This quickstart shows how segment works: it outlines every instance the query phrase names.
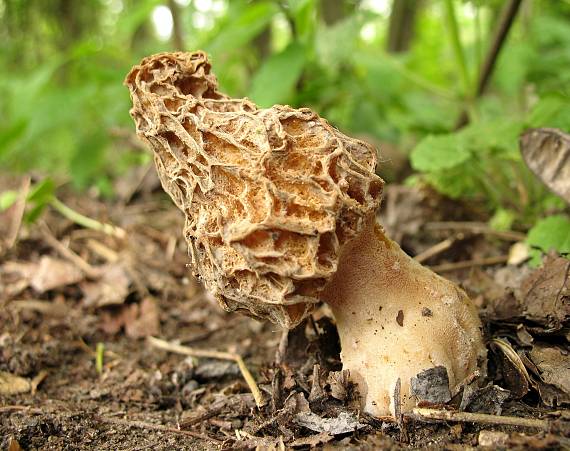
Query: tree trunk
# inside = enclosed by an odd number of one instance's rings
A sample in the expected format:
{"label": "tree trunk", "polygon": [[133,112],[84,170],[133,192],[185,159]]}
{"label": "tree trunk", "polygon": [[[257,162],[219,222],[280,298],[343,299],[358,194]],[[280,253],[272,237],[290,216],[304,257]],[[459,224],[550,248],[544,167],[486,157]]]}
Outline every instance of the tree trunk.
{"label": "tree trunk", "polygon": [[422,3],[421,0],[393,0],[392,11],[390,16],[388,36],[387,49],[388,53],[397,53],[406,52],[409,48],[414,35],[415,25],[415,20]]}

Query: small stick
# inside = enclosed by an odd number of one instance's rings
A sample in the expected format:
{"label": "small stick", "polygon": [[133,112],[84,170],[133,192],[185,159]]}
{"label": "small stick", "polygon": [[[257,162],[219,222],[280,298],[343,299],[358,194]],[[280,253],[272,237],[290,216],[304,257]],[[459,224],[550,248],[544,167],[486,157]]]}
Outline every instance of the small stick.
{"label": "small stick", "polygon": [[508,256],[495,256],[485,258],[462,261],[443,264],[429,267],[435,272],[446,272],[461,269],[469,268],[477,266],[487,266],[499,264],[508,262]]}
{"label": "small stick", "polygon": [[241,356],[235,353],[223,352],[191,348],[186,346],[170,343],[164,340],[149,336],[148,340],[151,346],[164,350],[193,357],[211,358],[223,360],[228,360],[236,362],[241,372],[244,379],[249,387],[258,408],[264,407],[265,402],[255,380],[245,364]]}
{"label": "small stick", "polygon": [[158,424],[149,423],[141,421],[112,418],[97,416],[94,418],[103,423],[114,424],[123,426],[160,431],[170,433],[178,434],[211,441],[217,443],[222,443],[222,441],[212,437],[192,431],[178,429]]}
{"label": "small stick", "polygon": [[46,370],[42,370],[30,381],[31,389],[31,393],[33,396],[36,392],[38,387],[48,375],[48,373]]}
{"label": "small stick", "polygon": [[526,239],[526,235],[522,233],[513,231],[501,231],[490,228],[486,223],[478,222],[454,222],[451,221],[447,222],[434,222],[426,223],[423,228],[427,230],[437,231],[442,230],[463,230],[478,234],[490,235],[502,239],[509,241],[521,241]]}
{"label": "small stick", "polygon": [[99,256],[103,258],[107,261],[111,263],[116,262],[119,258],[119,254],[113,250],[96,240],[90,238],[87,241],[87,247],[94,252]]}
{"label": "small stick", "polygon": [[51,315],[57,317],[63,317],[69,314],[69,310],[67,306],[55,303],[51,301],[35,299],[27,299],[23,300],[13,299],[8,302],[10,302],[10,307],[19,311],[24,310],[30,310],[39,312],[46,315]]}
{"label": "small stick", "polygon": [[524,418],[486,414],[435,409],[423,408],[413,408],[413,414],[418,419],[423,420],[427,419],[432,420],[439,420],[459,422],[468,422],[484,424],[517,426],[535,428],[548,430],[550,425],[549,421],[531,418]]}
{"label": "small stick", "polygon": [[99,271],[78,255],[69,248],[65,246],[53,236],[50,230],[46,224],[42,223],[40,226],[43,237],[48,244],[57,252],[62,256],[74,264],[90,278],[98,278],[100,274]]}
{"label": "small stick", "polygon": [[437,255],[444,251],[448,249],[453,245],[456,240],[455,238],[448,238],[427,249],[423,252],[415,256],[414,259],[419,263],[421,263],[436,255]]}
{"label": "small stick", "polygon": [[207,410],[201,414],[183,420],[179,422],[179,429],[186,429],[190,427],[212,418],[218,415],[222,412],[224,406],[219,406],[221,407],[214,408]]}

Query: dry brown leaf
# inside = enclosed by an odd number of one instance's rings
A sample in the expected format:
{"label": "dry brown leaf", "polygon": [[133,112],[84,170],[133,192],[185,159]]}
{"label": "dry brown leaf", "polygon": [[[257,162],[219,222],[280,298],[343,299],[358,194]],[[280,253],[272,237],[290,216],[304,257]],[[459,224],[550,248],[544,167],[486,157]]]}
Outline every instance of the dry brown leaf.
{"label": "dry brown leaf", "polygon": [[128,309],[128,313],[125,318],[125,331],[128,337],[139,338],[159,334],[159,310],[157,301],[151,297],[147,297],[142,300],[140,304],[131,304]]}
{"label": "dry brown leaf", "polygon": [[570,320],[570,261],[564,258],[550,255],[545,258],[543,266],[533,272],[522,281],[520,290],[521,300],[526,318],[547,327],[557,329],[561,328],[563,322]]}
{"label": "dry brown leaf", "polygon": [[[533,347],[529,354],[530,358],[540,373],[540,377],[544,383],[539,386],[539,391],[544,402],[549,405],[558,405],[570,403],[570,355],[557,347],[541,344]],[[556,389],[553,389],[547,386],[551,386]]]}
{"label": "dry brown leaf", "polygon": [[128,272],[121,263],[111,263],[101,267],[101,278],[93,282],[84,282],[81,286],[84,293],[83,303],[87,306],[98,307],[121,304],[124,302],[129,293],[129,289],[131,282]]}
{"label": "dry brown leaf", "polygon": [[76,266],[64,260],[55,258],[48,256],[42,256],[35,272],[30,280],[30,284],[34,290],[40,293],[65,286],[77,283],[83,280],[85,276]]}
{"label": "dry brown leaf", "polygon": [[29,379],[18,376],[11,373],[0,371],[0,395],[6,395],[6,396],[19,394],[26,393],[30,391],[32,387],[31,383]]}
{"label": "dry brown leaf", "polygon": [[126,335],[132,338],[140,338],[152,335],[158,335],[160,326],[158,305],[155,299],[151,297],[147,297],[140,302],[140,304],[136,303],[121,306],[118,312],[104,311],[100,314],[102,320],[100,326],[103,331],[109,334],[116,334],[124,327]]}
{"label": "dry brown leaf", "polygon": [[338,417],[328,418],[324,418],[312,412],[300,412],[295,415],[294,422],[299,425],[320,433],[325,432],[334,435],[338,435],[353,432],[366,426],[359,422],[357,418],[354,414],[347,412],[341,412]]}
{"label": "dry brown leaf", "polygon": [[530,129],[523,134],[520,139],[520,144],[521,152],[525,161],[528,166],[534,173],[548,188],[570,204],[570,136],[557,129],[542,128],[540,129]]}

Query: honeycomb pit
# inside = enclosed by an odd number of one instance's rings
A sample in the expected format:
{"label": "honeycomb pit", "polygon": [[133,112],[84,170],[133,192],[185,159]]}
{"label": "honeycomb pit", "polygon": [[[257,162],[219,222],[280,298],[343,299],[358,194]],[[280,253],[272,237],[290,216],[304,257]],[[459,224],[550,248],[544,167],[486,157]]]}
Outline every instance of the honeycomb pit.
{"label": "honeycomb pit", "polygon": [[[220,92],[205,52],[157,54],[146,58],[131,70],[126,79],[133,103],[132,113],[138,136],[152,149],[162,186],[185,216],[184,236],[189,246],[193,270],[224,309],[270,320],[288,329],[300,323],[320,301],[331,304],[341,339],[343,365],[359,385],[364,410],[374,415],[394,415],[396,410],[409,411],[416,401],[410,390],[410,378],[422,371],[440,365],[447,369],[451,390],[482,365],[485,355],[477,312],[461,289],[413,261],[375,224],[375,213],[381,201],[383,182],[375,173],[376,151],[370,144],[345,136],[309,109],[277,105],[263,110],[247,99],[233,99]],[[398,378],[400,389],[394,393]]]}

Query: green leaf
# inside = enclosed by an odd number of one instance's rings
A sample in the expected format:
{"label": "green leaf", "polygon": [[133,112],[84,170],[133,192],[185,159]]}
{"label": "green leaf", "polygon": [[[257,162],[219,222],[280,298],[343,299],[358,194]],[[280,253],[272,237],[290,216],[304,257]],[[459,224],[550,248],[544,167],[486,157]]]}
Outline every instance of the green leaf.
{"label": "green leaf", "polygon": [[[546,253],[553,250],[561,254],[570,254],[570,218],[563,215],[556,215],[538,221],[535,225],[529,232],[527,238],[527,243],[532,247],[536,248],[541,252]],[[539,252],[534,252],[531,264],[535,265],[540,262]]]}
{"label": "green leaf", "polygon": [[411,163],[413,168],[419,171],[428,172],[440,171],[453,168],[468,160],[472,156],[465,142],[459,134],[449,134],[447,135],[437,135],[439,136],[430,135],[423,139],[413,150],[411,154]]}
{"label": "green leaf", "polygon": [[16,201],[18,197],[18,191],[8,190],[1,193],[0,194],[0,212],[4,211],[11,207]]}
{"label": "green leaf", "polygon": [[287,101],[297,82],[302,73],[305,61],[305,54],[303,46],[292,42],[283,52],[270,56],[253,78],[250,96],[257,104],[263,107],[269,107],[274,104],[283,103]]}
{"label": "green leaf", "polygon": [[28,124],[27,120],[17,120],[11,124],[6,128],[0,129],[0,158],[9,149],[11,144],[19,139],[24,133]]}
{"label": "green leaf", "polygon": [[80,189],[86,188],[98,174],[100,175],[103,168],[105,148],[107,144],[106,134],[101,133],[95,133],[87,136],[77,147],[70,163],[70,172],[73,179],[74,185]]}
{"label": "green leaf", "polygon": [[53,180],[49,178],[47,178],[33,186],[27,198],[27,202],[34,203],[40,205],[46,204],[50,202],[55,192],[55,184]]}
{"label": "green leaf", "polygon": [[210,44],[206,46],[206,50],[213,55],[218,55],[221,53],[227,53],[246,44],[263,30],[268,24],[274,15],[278,12],[278,8],[276,4],[264,2],[250,4],[244,5],[237,17],[231,17],[231,20],[225,23],[221,30],[215,37]]}
{"label": "green leaf", "polygon": [[508,209],[499,208],[495,212],[491,219],[489,221],[489,226],[493,229],[499,231],[506,231],[510,230],[513,224],[516,219],[516,212]]}

